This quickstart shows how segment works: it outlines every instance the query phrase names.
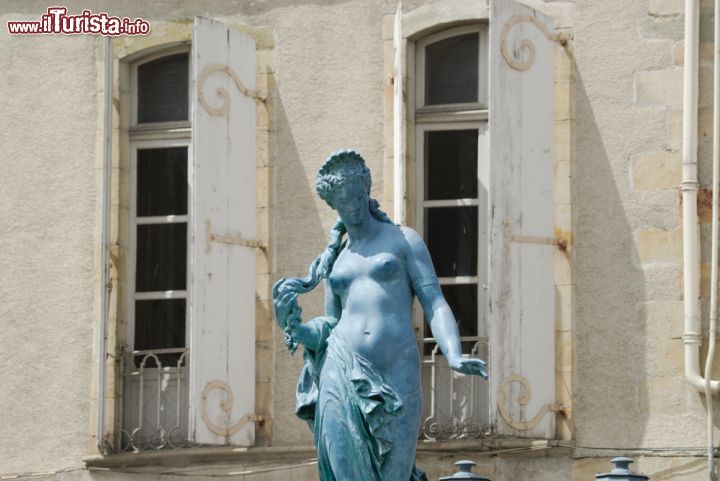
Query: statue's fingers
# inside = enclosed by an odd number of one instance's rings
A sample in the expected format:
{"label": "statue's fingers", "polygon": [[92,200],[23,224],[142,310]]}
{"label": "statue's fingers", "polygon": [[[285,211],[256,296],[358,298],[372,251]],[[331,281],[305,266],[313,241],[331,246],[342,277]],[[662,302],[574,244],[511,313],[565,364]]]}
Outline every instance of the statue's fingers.
{"label": "statue's fingers", "polygon": [[486,366],[487,366],[486,362],[479,359],[467,359],[463,361],[463,367],[467,374],[478,375],[486,379],[488,378]]}
{"label": "statue's fingers", "polygon": [[483,360],[476,358],[466,359],[474,365],[480,365],[478,366],[486,367],[487,365],[487,363]]}

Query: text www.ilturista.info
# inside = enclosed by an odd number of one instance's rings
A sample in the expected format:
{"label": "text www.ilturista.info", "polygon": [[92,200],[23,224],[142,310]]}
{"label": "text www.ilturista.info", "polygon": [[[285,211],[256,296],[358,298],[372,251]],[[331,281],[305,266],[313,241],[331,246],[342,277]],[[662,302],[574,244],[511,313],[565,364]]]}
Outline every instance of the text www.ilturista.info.
{"label": "text www.ilturista.info", "polygon": [[7,27],[10,34],[28,35],[37,34],[92,34],[113,36],[124,35],[147,35],[150,30],[150,23],[140,18],[134,19],[114,17],[103,12],[94,14],[89,10],[84,10],[80,15],[67,15],[67,7],[50,7],[39,21],[7,21]]}

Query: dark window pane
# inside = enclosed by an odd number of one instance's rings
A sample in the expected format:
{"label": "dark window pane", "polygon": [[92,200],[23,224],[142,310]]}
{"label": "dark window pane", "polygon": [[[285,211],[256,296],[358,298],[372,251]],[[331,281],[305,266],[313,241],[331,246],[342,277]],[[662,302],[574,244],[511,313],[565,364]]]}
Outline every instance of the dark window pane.
{"label": "dark window pane", "polygon": [[143,149],[137,151],[137,216],[180,215],[187,214],[187,197],[188,193],[187,178],[187,147]]}
{"label": "dark window pane", "polygon": [[[185,337],[185,327],[186,303],[185,299],[172,299],[168,300],[144,300],[135,302],[135,323],[134,350],[151,350],[173,348],[182,348],[186,346]],[[181,353],[170,353],[158,355],[163,367],[176,367]],[[153,358],[148,357],[145,364],[146,367],[156,367],[156,362]],[[136,356],[135,362],[138,367],[145,356]]]}
{"label": "dark window pane", "polygon": [[477,164],[478,160],[478,130],[455,130],[453,131],[431,131],[425,132],[425,200],[440,200],[470,198],[477,198],[478,194]]}
{"label": "dark window pane", "polygon": [[[445,285],[441,286],[442,292],[452,311],[458,324],[459,333],[461,337],[478,336],[478,321],[477,317],[478,309],[478,286],[475,284],[466,284],[464,285]],[[465,341],[461,343],[463,353],[470,353],[477,341]],[[425,355],[429,355],[434,345],[430,344],[425,347]],[[427,322],[425,326],[427,338],[431,335],[431,331]]]}
{"label": "dark window pane", "polygon": [[477,206],[471,207],[455,207],[429,208],[425,209],[426,217],[426,235],[427,243],[436,272],[439,277],[467,276],[475,276],[477,272],[477,244],[478,232],[477,228],[478,214]]}
{"label": "dark window pane", "polygon": [[137,108],[138,123],[174,121],[188,120],[188,70],[189,62],[187,52],[158,59],[140,65],[137,70],[138,103]]}
{"label": "dark window pane", "polygon": [[478,101],[478,71],[479,33],[472,33],[442,40],[426,46],[425,65],[425,105],[447,104]]}
{"label": "dark window pane", "polygon": [[185,290],[186,284],[186,266],[187,228],[186,223],[171,224],[137,225],[137,254],[136,291],[141,292],[171,290]]}

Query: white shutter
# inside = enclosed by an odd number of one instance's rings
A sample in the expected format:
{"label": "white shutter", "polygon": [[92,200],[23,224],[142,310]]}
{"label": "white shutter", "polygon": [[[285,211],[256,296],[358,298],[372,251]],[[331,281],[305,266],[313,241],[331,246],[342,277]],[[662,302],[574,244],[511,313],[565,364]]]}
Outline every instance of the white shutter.
{"label": "white shutter", "polygon": [[555,399],[554,364],[554,236],[553,202],[554,50],[552,21],[541,13],[511,0],[492,0],[490,44],[490,179],[491,215],[490,238],[491,360],[490,383],[493,420],[500,434],[547,438],[555,436],[555,415],[550,411]]}
{"label": "white shutter", "polygon": [[192,268],[190,363],[190,437],[195,443],[251,446],[254,441],[255,355],[255,249],[252,245],[256,232],[255,205],[255,107],[255,42],[248,36],[211,20],[196,18],[193,31],[192,180]]}

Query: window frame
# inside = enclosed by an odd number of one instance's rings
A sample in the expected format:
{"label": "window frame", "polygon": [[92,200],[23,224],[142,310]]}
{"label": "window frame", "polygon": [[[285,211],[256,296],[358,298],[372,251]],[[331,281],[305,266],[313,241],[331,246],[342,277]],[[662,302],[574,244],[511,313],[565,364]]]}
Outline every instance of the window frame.
{"label": "window frame", "polygon": [[[135,355],[135,303],[140,300],[185,299],[184,347],[171,349],[174,353],[182,350],[182,371],[178,371],[178,366],[170,365],[143,367],[144,377],[151,379],[155,376],[175,375],[185,385],[178,384],[178,394],[189,397],[183,404],[189,404],[190,359],[189,354],[192,327],[193,267],[191,262],[192,256],[192,186],[193,170],[192,117],[193,85],[191,44],[186,42],[152,48],[129,56],[126,61],[125,74],[121,76],[121,84],[128,86],[120,91],[124,92],[125,126],[121,141],[128,172],[125,190],[127,197],[127,214],[124,227],[127,231],[127,248],[124,262],[126,278],[123,300],[125,312],[121,336],[124,340],[121,351],[122,360],[119,372],[122,386],[122,402],[119,406],[117,451],[129,450],[133,445],[123,446],[123,434],[128,427],[124,418],[126,410],[137,411],[139,407],[125,405],[134,397],[143,393],[129,393],[126,377],[137,371]],[[185,147],[187,151],[187,213],[183,215],[151,216],[137,217],[138,173],[138,151],[143,149]],[[186,266],[185,289],[147,292],[140,293],[136,292],[137,252],[137,229],[139,225],[154,225],[186,223],[186,245],[185,258]],[[138,91],[138,68],[148,62],[181,53],[188,54],[188,117],[185,121],[137,123]],[[189,423],[182,428],[188,432],[183,437],[189,437]],[[164,349],[141,350],[162,353]],[[186,424],[190,414],[189,410],[185,415]],[[175,447],[170,439],[170,447]]]}
{"label": "window frame", "polygon": [[[425,239],[425,208],[434,208],[472,206],[478,206],[478,232],[477,245],[479,250],[485,238],[486,253],[483,267],[483,256],[477,255],[476,276],[462,276],[438,277],[439,285],[467,285],[476,284],[478,288],[478,302],[477,311],[478,337],[488,337],[488,328],[489,304],[483,300],[487,295],[488,272],[489,244],[488,230],[489,224],[488,211],[481,208],[480,197],[472,198],[441,200],[424,200],[425,170],[424,133],[432,131],[470,130],[478,129],[478,196],[483,181],[486,185],[487,176],[483,176],[481,167],[489,165],[489,152],[487,146],[488,134],[487,121],[467,122],[443,122],[424,123],[416,125],[416,179],[415,226],[419,234]],[[422,334],[424,330],[422,313],[417,313],[416,318],[416,325]],[[428,338],[423,335],[423,341]]]}
{"label": "window frame", "polygon": [[[489,119],[488,112],[489,80],[489,22],[483,18],[472,24],[447,28],[408,42],[407,56],[408,70],[411,79],[410,88],[415,90],[408,97],[408,104],[411,134],[407,139],[408,147],[414,148],[414,174],[411,170],[407,173],[414,178],[415,187],[410,208],[414,215],[414,227],[427,242],[425,209],[461,206],[477,206],[477,263],[475,276],[437,277],[440,285],[473,285],[477,288],[476,324],[478,333],[474,336],[459,337],[461,341],[475,341],[469,353],[477,351],[489,354],[490,314],[488,283],[490,276],[490,245],[489,231],[490,227],[489,168]],[[454,131],[458,130],[477,130],[478,136],[477,170],[478,184],[477,198],[440,200],[425,200],[425,133],[435,131]],[[478,67],[478,102],[425,106],[425,54],[427,46],[442,40],[475,32],[479,34]],[[421,306],[415,301],[413,320],[418,339],[423,366],[428,365],[431,385],[423,386],[423,396],[429,396],[432,406],[428,414],[435,417],[442,396],[435,386],[436,369],[443,369],[444,361],[440,360],[437,344],[430,354],[425,354],[425,345],[432,346],[433,338],[427,330]],[[448,440],[468,436],[472,438],[485,436],[493,429],[489,424],[480,426],[480,431],[473,431],[472,424],[484,418],[490,423],[492,418],[491,397],[488,391],[480,396],[488,396],[478,407],[486,413],[477,418],[478,412],[467,418],[472,422],[453,434]],[[450,373],[448,388],[453,389],[455,375]],[[422,434],[429,439],[437,439],[425,432],[425,419]],[[450,415],[454,422],[461,419],[455,418],[450,405]],[[475,380],[471,379],[469,389],[474,389]],[[464,432],[469,427],[471,432]]]}
{"label": "window frame", "polygon": [[[188,195],[188,213],[184,215],[152,216],[143,217],[144,221],[138,222],[137,209],[137,152],[141,149],[187,147],[188,151],[188,177],[190,176],[191,160],[190,154],[192,146],[190,136],[182,138],[130,140],[129,184],[128,249],[128,264],[126,320],[126,336],[127,346],[130,353],[135,350],[134,342],[135,324],[135,301],[140,300],[186,299],[185,332],[185,348],[188,349],[188,342],[191,330],[189,305],[191,301],[192,281],[191,251],[190,246],[191,234],[190,230],[191,222],[190,195]],[[185,223],[187,227],[186,234],[187,238],[186,257],[186,290],[169,290],[138,293],[136,287],[137,235],[137,225],[156,225]]]}
{"label": "window frame", "polygon": [[472,120],[487,119],[489,95],[489,54],[488,49],[479,48],[478,55],[478,102],[445,104],[428,106],[425,105],[425,51],[427,46],[446,39],[472,33],[479,33],[479,45],[489,45],[489,22],[480,22],[474,24],[446,29],[419,39],[415,43],[414,62],[415,80],[414,111],[416,123],[428,122],[464,120]]}
{"label": "window frame", "polygon": [[[129,136],[132,137],[143,132],[152,131],[161,131],[174,132],[178,130],[184,134],[184,129],[191,129],[193,93],[193,70],[191,48],[187,43],[178,45],[158,50],[147,54],[133,61],[130,65],[129,99],[130,103],[129,107]],[[138,68],[145,64],[161,58],[176,55],[182,53],[187,53],[188,57],[188,119],[183,121],[158,122],[138,123],[137,119],[138,95]]]}

